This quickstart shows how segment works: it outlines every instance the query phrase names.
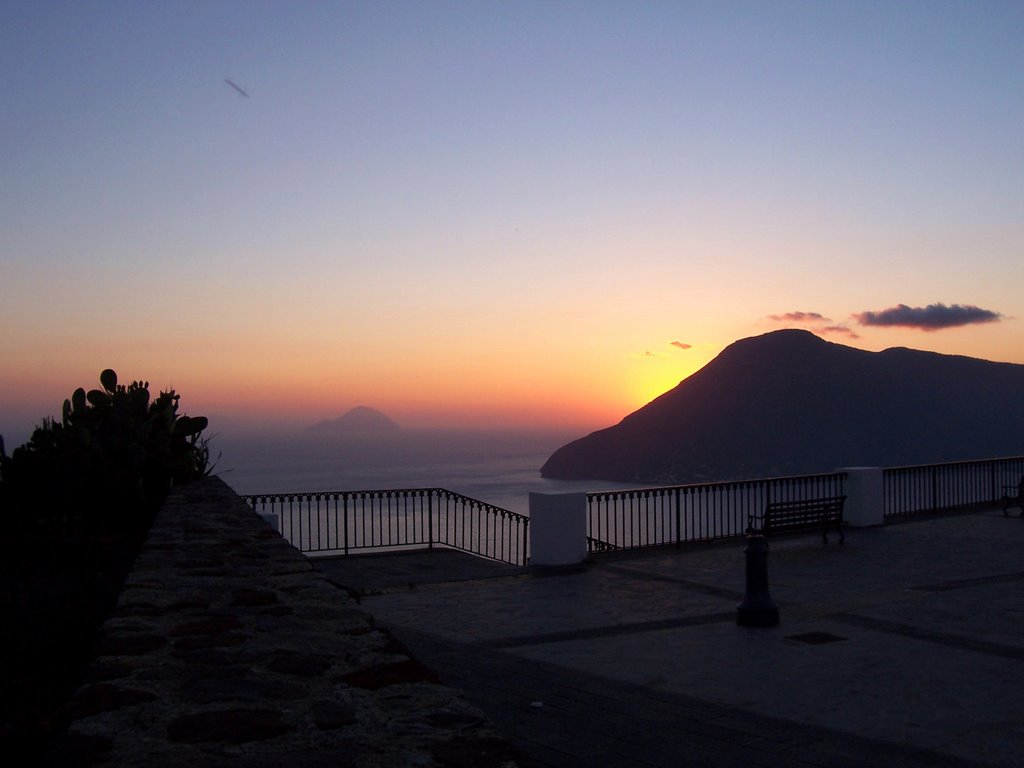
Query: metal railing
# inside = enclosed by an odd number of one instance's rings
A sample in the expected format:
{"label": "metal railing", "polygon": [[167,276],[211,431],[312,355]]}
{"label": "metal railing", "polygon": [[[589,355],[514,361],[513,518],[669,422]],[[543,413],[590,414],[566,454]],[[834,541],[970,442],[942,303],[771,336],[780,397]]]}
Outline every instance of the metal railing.
{"label": "metal railing", "polygon": [[1005,486],[1016,486],[1024,474],[1024,456],[888,468],[884,470],[883,477],[886,519],[944,510],[948,510],[980,504],[999,502],[1006,492]]}
{"label": "metal railing", "polygon": [[483,557],[517,565],[525,565],[528,557],[528,517],[441,488],[429,488],[246,495],[241,498],[258,513],[278,515],[281,535],[302,552],[344,554],[372,549],[432,548],[436,545],[460,550]]}
{"label": "metal railing", "polygon": [[761,513],[770,501],[788,501],[845,495],[845,473],[835,473],[704,484],[697,484],[588,493],[588,552],[660,546],[726,538],[745,535],[750,514]]}
{"label": "metal railing", "polygon": [[[366,550],[446,547],[521,566],[528,562],[529,517],[445,489],[429,488],[248,495],[241,497],[258,513],[278,515],[281,534],[304,553],[345,554]],[[745,535],[750,515],[762,513],[768,503],[847,495],[845,472],[587,493],[587,550],[591,553],[723,539]],[[886,519],[997,502],[1024,477],[1024,456],[883,469],[884,515]]]}

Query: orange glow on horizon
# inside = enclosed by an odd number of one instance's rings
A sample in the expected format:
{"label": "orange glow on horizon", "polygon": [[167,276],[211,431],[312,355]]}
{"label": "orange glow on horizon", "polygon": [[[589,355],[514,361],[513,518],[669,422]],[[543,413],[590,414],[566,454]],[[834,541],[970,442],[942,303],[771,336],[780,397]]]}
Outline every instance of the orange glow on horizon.
{"label": "orange glow on horizon", "polygon": [[[4,399],[0,429],[10,450],[24,440],[44,416],[59,416],[62,402],[78,387],[97,388],[100,369],[112,366],[124,383],[136,378],[149,380],[153,394],[172,387],[181,395],[182,412],[211,417],[211,433],[246,428],[300,429],[318,421],[336,417],[361,404],[378,409],[408,428],[523,429],[571,429],[583,432],[610,426],[673,388],[709,362],[731,339],[720,344],[705,336],[686,350],[666,342],[646,352],[636,341],[653,335],[619,327],[617,333],[594,334],[583,344],[524,330],[501,346],[485,338],[431,345],[418,343],[366,346],[319,337],[298,342],[269,335],[263,340],[208,334],[199,342],[187,339],[152,344],[104,343],[60,357],[24,352],[0,376]],[[919,332],[862,330],[862,339],[829,338],[837,343],[871,349],[902,345],[956,354],[971,329],[925,338]],[[1015,349],[1016,328],[1009,322],[970,338],[979,358],[1024,362]],[[738,338],[771,330],[754,328],[747,334],[728,332]]]}

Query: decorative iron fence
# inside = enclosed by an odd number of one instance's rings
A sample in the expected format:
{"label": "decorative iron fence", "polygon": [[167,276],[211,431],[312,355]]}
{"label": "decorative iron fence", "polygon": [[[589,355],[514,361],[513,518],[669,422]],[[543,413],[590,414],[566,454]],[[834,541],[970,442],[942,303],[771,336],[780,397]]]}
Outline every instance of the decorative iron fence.
{"label": "decorative iron fence", "polygon": [[883,474],[886,519],[1000,501],[1008,486],[1016,487],[1024,474],[1024,456],[915,466],[887,468]]}
{"label": "decorative iron fence", "polygon": [[[446,547],[521,566],[528,562],[529,517],[444,489],[432,488],[249,495],[241,497],[258,513],[278,515],[282,535],[304,553],[345,554],[365,550]],[[592,553],[739,537],[745,534],[750,514],[761,513],[769,502],[791,501],[847,495],[845,472],[587,493],[587,550]],[[1009,487],[1015,488],[1024,475],[1024,456],[883,469],[884,514],[886,519],[1000,501]]]}
{"label": "decorative iron fence", "polygon": [[809,499],[845,495],[845,473],[823,474],[704,484],[697,484],[588,493],[588,552],[648,547],[727,538],[744,535],[750,514],[762,512],[768,502]]}
{"label": "decorative iron fence", "polygon": [[438,545],[517,565],[525,565],[528,557],[528,517],[441,488],[430,488],[247,495],[241,498],[258,513],[278,515],[281,535],[304,553],[344,554],[371,549],[431,548]]}

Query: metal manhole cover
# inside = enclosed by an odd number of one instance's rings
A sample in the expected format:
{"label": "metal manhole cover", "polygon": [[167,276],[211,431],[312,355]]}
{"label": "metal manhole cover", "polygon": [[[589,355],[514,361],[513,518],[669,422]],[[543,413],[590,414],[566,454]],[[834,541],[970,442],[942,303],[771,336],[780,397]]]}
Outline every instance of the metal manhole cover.
{"label": "metal manhole cover", "polygon": [[846,640],[847,638],[824,632],[810,632],[786,637],[786,639],[813,645],[825,644],[827,643]]}

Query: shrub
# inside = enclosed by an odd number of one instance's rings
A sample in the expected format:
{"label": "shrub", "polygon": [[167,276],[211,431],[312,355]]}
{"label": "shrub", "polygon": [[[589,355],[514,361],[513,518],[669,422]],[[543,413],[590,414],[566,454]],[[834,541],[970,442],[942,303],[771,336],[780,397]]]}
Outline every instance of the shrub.
{"label": "shrub", "polygon": [[171,390],[151,399],[148,382],[134,381],[126,386],[118,383],[117,374],[108,368],[100,374],[101,389],[78,389],[64,402],[60,421],[45,417],[26,444],[14,450],[10,458],[0,454],[0,483],[3,502],[21,523],[52,524],[79,520],[104,526],[123,522],[123,516],[156,509],[172,485],[198,479],[210,473],[208,440],[201,435],[208,425],[207,418],[178,415],[180,396]]}

